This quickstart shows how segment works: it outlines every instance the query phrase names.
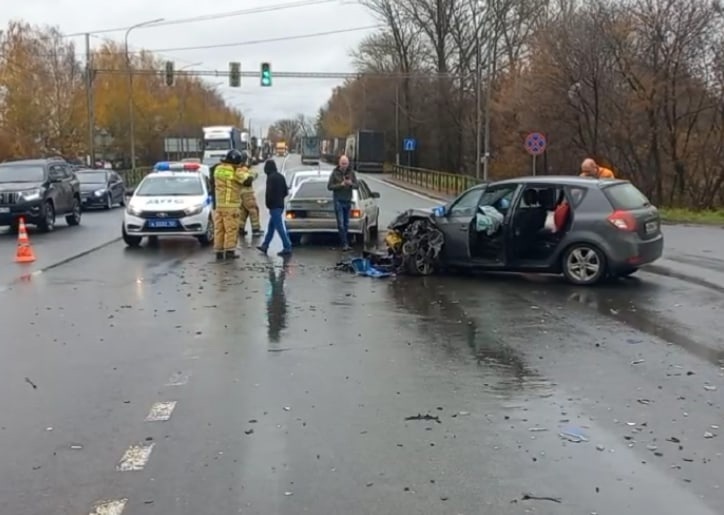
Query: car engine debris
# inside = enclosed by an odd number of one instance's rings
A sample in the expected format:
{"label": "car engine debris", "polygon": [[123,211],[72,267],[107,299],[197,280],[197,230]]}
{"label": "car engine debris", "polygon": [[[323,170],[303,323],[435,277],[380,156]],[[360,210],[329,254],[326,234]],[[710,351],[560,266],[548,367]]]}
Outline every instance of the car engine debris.
{"label": "car engine debris", "polygon": [[397,273],[402,274],[425,276],[435,273],[440,267],[440,256],[444,243],[444,235],[434,223],[431,213],[425,211],[412,209],[402,213],[388,226],[389,230],[385,238],[385,243]]}

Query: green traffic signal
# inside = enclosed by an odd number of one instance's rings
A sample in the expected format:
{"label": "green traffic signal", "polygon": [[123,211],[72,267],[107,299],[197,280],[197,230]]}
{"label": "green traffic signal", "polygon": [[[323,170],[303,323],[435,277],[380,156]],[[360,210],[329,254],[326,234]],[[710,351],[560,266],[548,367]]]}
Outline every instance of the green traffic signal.
{"label": "green traffic signal", "polygon": [[270,67],[270,63],[262,63],[261,68],[261,87],[270,87],[272,84],[272,80]]}

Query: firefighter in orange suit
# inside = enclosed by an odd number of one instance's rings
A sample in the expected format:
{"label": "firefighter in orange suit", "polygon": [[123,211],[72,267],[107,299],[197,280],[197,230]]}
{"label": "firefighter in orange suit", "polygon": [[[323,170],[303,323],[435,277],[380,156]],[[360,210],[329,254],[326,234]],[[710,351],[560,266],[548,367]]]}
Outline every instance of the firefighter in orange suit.
{"label": "firefighter in orange suit", "polygon": [[242,184],[249,179],[248,169],[240,167],[247,159],[244,153],[232,148],[227,154],[220,164],[216,165],[213,171],[214,195],[214,249],[217,260],[239,258],[235,250],[238,243],[241,196]]}
{"label": "firefighter in orange suit", "polygon": [[250,175],[242,186],[241,194],[240,217],[240,225],[239,230],[241,235],[246,235],[246,225],[247,219],[251,219],[252,237],[258,237],[263,235],[260,224],[259,211],[252,182],[257,178],[258,173],[249,167],[250,162],[246,162],[241,165],[244,171]]}

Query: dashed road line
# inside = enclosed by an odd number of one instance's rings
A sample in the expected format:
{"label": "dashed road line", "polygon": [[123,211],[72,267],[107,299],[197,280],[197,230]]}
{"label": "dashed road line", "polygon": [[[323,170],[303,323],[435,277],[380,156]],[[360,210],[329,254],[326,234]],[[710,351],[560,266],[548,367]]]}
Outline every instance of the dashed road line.
{"label": "dashed road line", "polygon": [[182,386],[188,383],[189,377],[191,375],[180,371],[171,375],[171,376],[165,386]]}
{"label": "dashed road line", "polygon": [[155,444],[151,443],[146,444],[133,445],[128,448],[124,454],[116,468],[119,471],[139,471],[144,469],[150,457],[152,451]]}
{"label": "dashed road line", "polygon": [[129,499],[120,499],[116,500],[106,500],[98,502],[94,505],[92,510],[89,515],[121,515],[124,510],[127,503]]}
{"label": "dashed road line", "polygon": [[145,420],[145,421],[149,422],[168,421],[170,418],[174,410],[177,403],[176,401],[169,401],[165,402],[158,402],[153,405],[150,410]]}

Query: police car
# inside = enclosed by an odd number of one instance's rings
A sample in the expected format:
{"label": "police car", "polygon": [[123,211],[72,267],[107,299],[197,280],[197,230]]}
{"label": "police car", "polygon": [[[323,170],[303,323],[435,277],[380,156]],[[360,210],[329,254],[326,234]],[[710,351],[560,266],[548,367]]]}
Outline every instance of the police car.
{"label": "police car", "polygon": [[178,163],[160,162],[155,165],[152,172],[147,175],[135,189],[124,213],[122,236],[125,243],[132,247],[138,247],[144,237],[175,236],[195,236],[204,247],[213,243],[214,231],[212,215],[212,201],[208,179],[199,163]]}

